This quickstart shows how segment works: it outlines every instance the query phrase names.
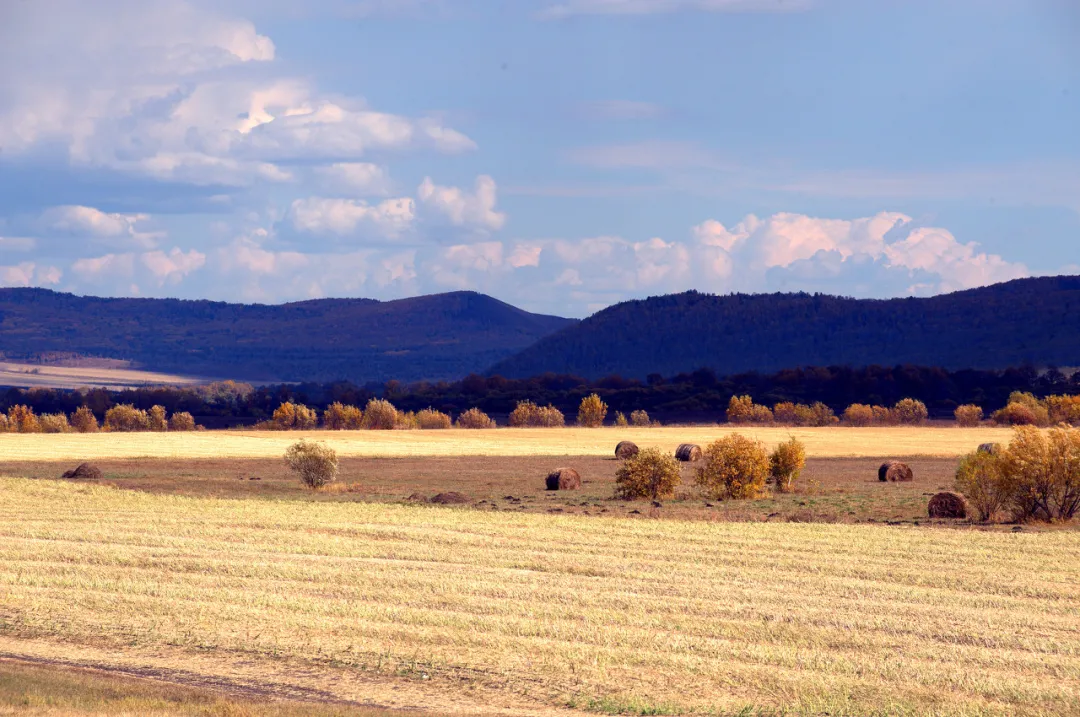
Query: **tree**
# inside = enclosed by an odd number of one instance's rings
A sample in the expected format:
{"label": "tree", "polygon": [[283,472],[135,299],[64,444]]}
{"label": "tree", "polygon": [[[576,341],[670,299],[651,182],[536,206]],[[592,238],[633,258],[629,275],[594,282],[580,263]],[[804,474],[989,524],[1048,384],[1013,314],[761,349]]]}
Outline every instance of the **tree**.
{"label": "tree", "polygon": [[623,462],[616,473],[616,498],[626,500],[649,498],[656,500],[665,499],[674,496],[675,490],[682,480],[678,460],[657,448],[647,448]]}
{"label": "tree", "polygon": [[585,427],[598,427],[602,426],[608,410],[608,405],[595,393],[583,398],[579,406],[577,419],[578,425]]}

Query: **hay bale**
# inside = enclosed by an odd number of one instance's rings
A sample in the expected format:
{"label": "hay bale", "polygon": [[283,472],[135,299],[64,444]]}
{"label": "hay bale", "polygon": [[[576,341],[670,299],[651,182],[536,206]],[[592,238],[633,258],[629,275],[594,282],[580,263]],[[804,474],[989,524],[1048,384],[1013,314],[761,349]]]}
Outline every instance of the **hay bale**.
{"label": "hay bale", "polygon": [[629,441],[620,441],[616,447],[615,452],[616,457],[621,460],[625,460],[636,456],[640,451],[639,447],[634,443]]}
{"label": "hay bale", "polygon": [[88,463],[82,463],[74,469],[63,473],[62,478],[66,479],[102,480],[103,475],[101,470],[92,464]]}
{"label": "hay bale", "polygon": [[963,496],[953,492],[942,492],[933,496],[928,503],[928,514],[930,518],[962,519],[967,517],[968,513],[967,503]]}
{"label": "hay bale", "polygon": [[993,455],[998,455],[1002,451],[1003,447],[1001,443],[983,443],[978,448],[978,452]]}
{"label": "hay bale", "polygon": [[906,464],[899,461],[891,460],[885,463],[880,467],[878,476],[880,482],[909,482],[913,481],[914,477],[912,469]]}
{"label": "hay bale", "polygon": [[696,462],[702,458],[702,451],[699,445],[692,444],[680,444],[675,453],[677,460],[684,462]]}
{"label": "hay bale", "polygon": [[466,504],[470,502],[469,498],[462,494],[457,492],[446,492],[435,495],[430,499],[430,503],[442,505],[453,505]]}
{"label": "hay bale", "polygon": [[571,468],[561,468],[547,475],[546,483],[546,487],[548,491],[567,490],[577,490],[581,488],[582,482],[580,475],[577,471]]}

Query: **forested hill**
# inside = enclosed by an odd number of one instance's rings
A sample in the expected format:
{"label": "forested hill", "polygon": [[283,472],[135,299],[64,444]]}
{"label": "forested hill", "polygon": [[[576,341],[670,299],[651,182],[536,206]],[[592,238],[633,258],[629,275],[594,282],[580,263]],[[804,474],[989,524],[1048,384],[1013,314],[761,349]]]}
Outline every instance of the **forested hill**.
{"label": "forested hill", "polygon": [[243,305],[204,301],[83,297],[39,289],[0,289],[0,355],[16,360],[54,351],[131,360],[147,369],[191,375],[270,381],[326,381],[346,379],[359,383],[396,379],[401,381],[451,379],[482,370],[493,363],[574,322],[563,318],[529,313],[479,293],[458,292],[383,302],[366,299],[326,299],[279,305]]}
{"label": "forested hill", "polygon": [[640,379],[652,373],[667,375],[708,367],[723,375],[755,370],[765,372],[799,366],[919,364],[953,369],[976,368],[994,369],[1026,364],[1080,366],[1080,277],[1053,277],[1021,280],[929,298],[865,300],[806,294],[738,295],[718,296],[691,292],[617,304],[544,339],[489,369],[489,373],[512,377],[525,377],[551,371],[593,378],[614,375]]}

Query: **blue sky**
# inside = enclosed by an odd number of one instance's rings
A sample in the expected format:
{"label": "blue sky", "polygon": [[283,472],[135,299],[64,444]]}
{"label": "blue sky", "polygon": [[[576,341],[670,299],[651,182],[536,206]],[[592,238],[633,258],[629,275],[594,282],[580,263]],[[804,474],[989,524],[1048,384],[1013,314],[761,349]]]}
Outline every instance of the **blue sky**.
{"label": "blue sky", "polygon": [[389,298],[472,288],[532,310],[581,316],[621,300],[696,288],[707,292],[806,290],[861,296],[927,295],[1026,276],[1080,271],[1080,10],[1068,0],[897,1],[841,0],[361,0],[138,0],[10,0],[0,5],[0,283],[87,293],[276,302],[330,296]]}

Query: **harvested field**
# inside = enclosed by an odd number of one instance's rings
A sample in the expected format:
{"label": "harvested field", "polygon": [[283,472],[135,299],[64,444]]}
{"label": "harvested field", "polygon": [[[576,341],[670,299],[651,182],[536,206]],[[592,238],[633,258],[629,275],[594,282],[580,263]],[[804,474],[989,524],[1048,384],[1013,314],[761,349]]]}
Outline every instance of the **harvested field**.
{"label": "harvested field", "polygon": [[800,714],[1071,715],[1080,713],[1080,540],[1075,532],[1003,533],[862,526],[623,520],[475,511],[429,506],[192,498],[141,493],[78,483],[5,478],[0,487],[0,652],[44,659],[149,667],[205,676],[208,683],[270,683],[326,699],[424,707],[443,714],[481,705],[503,714],[552,714],[558,708],[637,714],[796,712]]}
{"label": "harvested field", "polygon": [[770,428],[734,427],[726,425],[652,428],[588,428],[408,431],[292,432],[226,431],[188,433],[78,434],[49,435],[0,434],[0,460],[91,460],[144,457],[184,459],[280,457],[289,445],[303,438],[326,441],[343,457],[487,456],[612,456],[615,447],[621,440],[630,440],[642,448],[657,447],[673,453],[679,444],[690,442],[703,445],[736,431],[774,446],[794,435],[806,444],[809,457],[870,457],[919,456],[956,457],[974,450],[984,442],[1009,442],[1011,430],[988,428],[964,429],[952,427],[884,428]]}
{"label": "harvested field", "polygon": [[84,387],[118,389],[146,386],[192,386],[207,382],[206,378],[186,376],[133,369],[91,365],[81,366],[71,366],[31,364],[0,362],[0,386],[11,386],[29,388],[71,389]]}
{"label": "harvested field", "polygon": [[[682,464],[683,484],[676,499],[665,501],[662,511],[653,509],[650,502],[614,501],[615,473],[621,463],[612,456],[540,457],[405,458],[346,458],[341,461],[339,481],[328,490],[311,492],[277,459],[210,459],[179,462],[165,459],[134,459],[97,461],[103,472],[102,482],[126,489],[187,496],[285,500],[355,502],[400,502],[415,494],[429,499],[442,492],[458,492],[470,498],[469,504],[480,510],[511,510],[521,512],[559,512],[584,516],[619,515],[705,520],[834,522],[895,522],[927,524],[927,500],[936,493],[952,489],[957,459],[907,458],[918,476],[914,482],[881,484],[877,479],[879,459],[810,459],[794,493],[753,501],[717,501],[701,499],[693,487],[694,464]],[[69,462],[0,462],[0,474],[53,480],[74,466]],[[568,494],[546,491],[545,479],[552,470],[565,466],[574,467],[584,479],[581,489]]]}

